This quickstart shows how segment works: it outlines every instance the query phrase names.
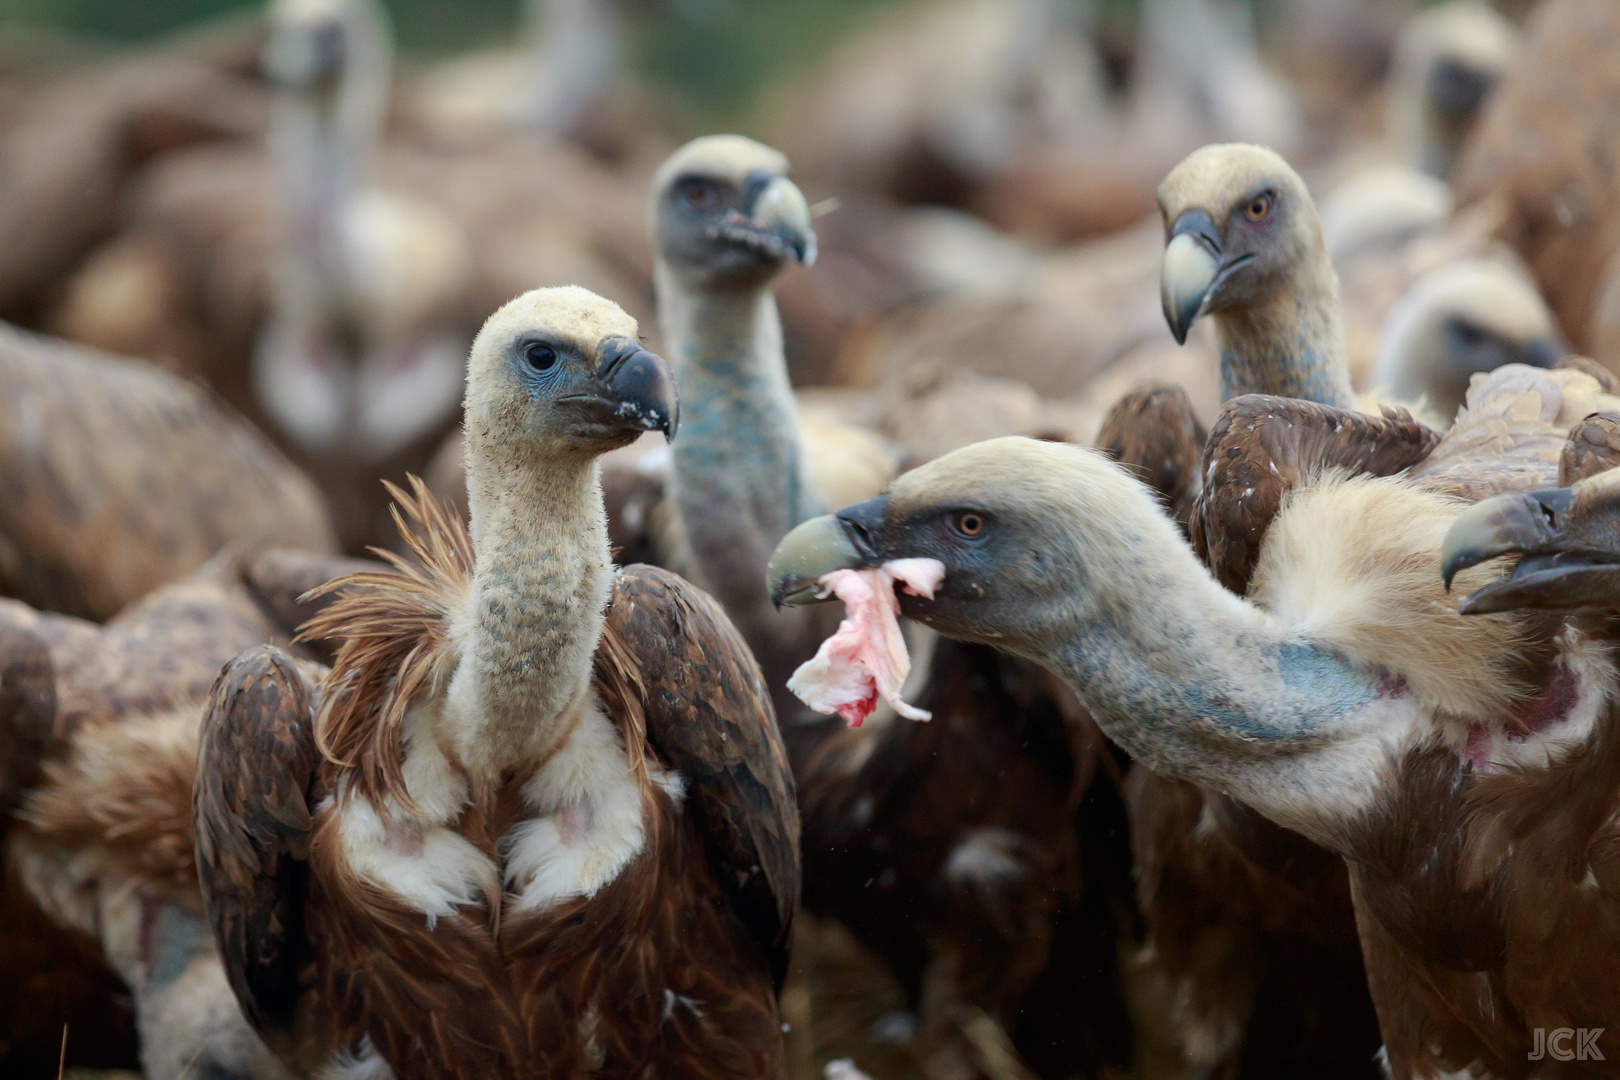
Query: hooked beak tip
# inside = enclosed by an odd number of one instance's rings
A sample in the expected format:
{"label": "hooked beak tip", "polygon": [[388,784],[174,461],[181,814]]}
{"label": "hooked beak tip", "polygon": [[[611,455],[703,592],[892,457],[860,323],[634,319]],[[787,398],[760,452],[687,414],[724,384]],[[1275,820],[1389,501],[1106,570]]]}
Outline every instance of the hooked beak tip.
{"label": "hooked beak tip", "polygon": [[767,585],[771,601],[778,610],[784,606],[814,603],[824,598],[820,584],[821,578],[834,570],[859,567],[865,560],[839,519],[834,515],[823,515],[804,522],[789,532],[778,545],[767,567]]}

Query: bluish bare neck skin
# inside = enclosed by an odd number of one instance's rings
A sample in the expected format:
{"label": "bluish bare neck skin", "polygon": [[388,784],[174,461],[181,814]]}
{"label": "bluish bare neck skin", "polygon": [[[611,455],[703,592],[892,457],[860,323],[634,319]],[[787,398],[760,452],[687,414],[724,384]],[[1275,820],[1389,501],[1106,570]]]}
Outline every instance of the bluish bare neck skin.
{"label": "bluish bare neck skin", "polygon": [[1358,802],[1370,779],[1334,765],[1332,751],[1369,732],[1383,713],[1373,705],[1397,692],[1376,673],[1359,669],[1343,656],[1309,643],[1282,637],[1256,616],[1221,603],[1204,606],[1189,594],[1181,603],[1139,606],[1133,618],[1096,617],[1074,624],[1048,655],[1036,657],[1064,676],[1108,735],[1156,771],[1233,795],[1276,820],[1320,837],[1331,824],[1321,807]]}
{"label": "bluish bare neck skin", "polygon": [[661,266],[659,284],[661,320],[666,349],[679,384],[681,416],[674,444],[673,492],[691,565],[681,568],[717,597],[753,645],[757,635],[781,624],[766,592],[764,571],[777,542],[796,525],[819,512],[804,480],[796,413],[782,353],[780,319],[768,289],[710,292],[679,289]]}
{"label": "bluish bare neck skin", "polygon": [[1337,286],[1330,266],[1320,270],[1326,280],[1305,286],[1265,307],[1224,310],[1215,316],[1220,355],[1220,387],[1223,400],[1252,392],[1300,399],[1345,409],[1354,409],[1355,401],[1349,378],[1344,331],[1338,309]]}

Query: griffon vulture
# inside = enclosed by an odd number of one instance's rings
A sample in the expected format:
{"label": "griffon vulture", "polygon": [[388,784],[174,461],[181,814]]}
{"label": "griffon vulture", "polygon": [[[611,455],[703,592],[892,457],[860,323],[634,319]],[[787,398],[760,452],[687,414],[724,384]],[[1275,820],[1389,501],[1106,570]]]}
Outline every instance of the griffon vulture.
{"label": "griffon vulture", "polygon": [[422,495],[404,500],[421,566],[343,579],[351,587],[305,630],[339,642],[330,674],[309,673],[273,647],[243,653],[224,670],[210,698],[198,752],[195,821],[199,872],[208,915],[238,1002],[264,1039],[298,1069],[387,1069],[398,1078],[604,1075],[781,1076],[784,1065],[777,998],[798,891],[798,825],[791,780],[758,668],[714,601],[677,578],[650,568],[612,569],[596,461],[650,428],[676,432],[675,386],[663,362],[636,345],[637,324],[613,304],[573,287],[537,290],[513,301],[490,318],[472,347],[465,407],[471,531]]}
{"label": "griffon vulture", "polygon": [[[1091,451],[1018,439],[996,440],[955,452],[897,479],[886,496],[801,525],[779,548],[772,568],[773,597],[800,602],[814,598],[821,576],[840,567],[878,566],[903,558],[937,560],[943,573],[932,597],[901,595],[899,609],[950,636],[994,643],[1050,667],[1074,688],[1103,729],[1154,770],[1220,793],[1346,858],[1363,942],[1380,933],[1394,953],[1368,948],[1371,981],[1395,1076],[1426,1075],[1431,1061],[1453,1071],[1480,1060],[1500,1076],[1525,1074],[1533,1027],[1516,1008],[1532,1001],[1511,984],[1490,979],[1504,927],[1491,921],[1491,882],[1501,873],[1548,877],[1534,854],[1473,863],[1452,840],[1467,804],[1452,797],[1453,774],[1552,783],[1560,761],[1585,742],[1613,693],[1614,671],[1605,646],[1571,631],[1556,636],[1533,618],[1459,615],[1440,583],[1441,548],[1466,499],[1547,481],[1551,435],[1607,401],[1587,374],[1511,367],[1476,385],[1467,410],[1427,460],[1442,462],[1422,477],[1352,476],[1330,468],[1344,452],[1378,453],[1394,421],[1369,423],[1370,448],[1347,447],[1299,473],[1300,486],[1276,483],[1246,598],[1235,597],[1211,578],[1141,485]],[[1411,974],[1390,981],[1381,956],[1426,963],[1440,950],[1462,972],[1440,990],[1447,1014],[1414,1015]],[[1289,424],[1304,451],[1340,438],[1352,413],[1307,404],[1320,413],[1317,433]],[[1591,997],[1563,1020],[1601,1026],[1601,997]],[[1483,570],[1464,570],[1457,584],[1472,590],[1490,580]],[[1414,430],[1408,461],[1430,442]],[[1417,1058],[1407,1035],[1428,1039]],[[1433,859],[1428,837],[1447,839]]]}

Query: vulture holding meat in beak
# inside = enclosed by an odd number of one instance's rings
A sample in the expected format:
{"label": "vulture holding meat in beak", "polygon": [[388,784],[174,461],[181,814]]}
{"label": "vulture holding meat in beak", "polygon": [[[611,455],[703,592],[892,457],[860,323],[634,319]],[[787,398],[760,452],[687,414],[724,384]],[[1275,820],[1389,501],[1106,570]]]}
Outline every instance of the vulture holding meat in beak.
{"label": "vulture holding meat in beak", "polygon": [[635,344],[637,325],[616,306],[576,287],[526,293],[490,317],[471,350],[465,411],[470,530],[425,497],[403,498],[421,565],[343,579],[350,587],[305,632],[338,642],[333,670],[321,680],[273,647],[243,653],[227,667],[213,690],[198,753],[195,817],[198,869],[209,918],[237,999],[256,1030],[297,1069],[367,1069],[404,1077],[641,1076],[648,1069],[684,1076],[782,1076],[782,1031],[776,1003],[798,891],[798,823],[790,778],[759,669],[715,602],[673,575],[643,567],[612,569],[597,459],[652,428],[675,434],[677,401],[665,363]]}
{"label": "vulture holding meat in beak", "polygon": [[[900,611],[956,638],[993,643],[1058,671],[1110,735],[1154,770],[1223,794],[1345,858],[1393,1075],[1403,1077],[1481,1066],[1493,1075],[1526,1075],[1536,1027],[1608,1025],[1613,1018],[1610,957],[1578,946],[1573,922],[1556,953],[1543,953],[1560,928],[1532,921],[1542,904],[1507,911],[1502,897],[1533,885],[1566,900],[1571,890],[1602,889],[1601,850],[1583,848],[1582,862],[1550,867],[1513,831],[1569,824],[1537,797],[1475,805],[1460,788],[1547,790],[1580,761],[1614,702],[1615,670],[1606,642],[1538,616],[1460,615],[1441,584],[1442,551],[1466,499],[1550,480],[1543,436],[1574,422],[1563,412],[1608,402],[1586,374],[1509,367],[1476,386],[1469,407],[1429,458],[1445,464],[1412,477],[1349,476],[1330,467],[1354,455],[1319,455],[1355,414],[1282,402],[1291,441],[1276,446],[1303,459],[1264,461],[1266,446],[1251,447],[1261,475],[1280,476],[1268,492],[1247,599],[1228,593],[1204,570],[1144,487],[1091,451],[1019,439],[993,440],[952,453],[897,479],[886,496],[804,524],[780,545],[771,570],[772,595],[785,602],[813,600],[829,572],[879,567],[928,586],[897,596]],[[1489,572],[1461,569],[1454,585],[1471,591],[1489,583]],[[1467,843],[1466,821],[1483,809],[1495,824]],[[1392,434],[1384,421],[1367,426],[1367,452]],[[1612,777],[1602,786],[1600,822],[1613,811]],[[1566,968],[1548,980],[1540,956],[1557,955]],[[1421,973],[1445,970],[1445,978],[1420,990]],[[1433,437],[1412,441],[1418,455]]]}

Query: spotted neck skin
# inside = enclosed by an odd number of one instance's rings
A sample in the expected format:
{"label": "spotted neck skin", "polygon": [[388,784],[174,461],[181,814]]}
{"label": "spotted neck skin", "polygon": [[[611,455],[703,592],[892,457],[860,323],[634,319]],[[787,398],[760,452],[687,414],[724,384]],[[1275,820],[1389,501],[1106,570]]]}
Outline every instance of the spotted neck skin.
{"label": "spotted neck skin", "polygon": [[1156,771],[1226,793],[1279,822],[1331,846],[1371,803],[1374,771],[1387,753],[1387,744],[1411,726],[1415,705],[1394,692],[1376,673],[1361,670],[1341,656],[1283,631],[1271,616],[1219,587],[1183,546],[1143,536],[1132,546],[1164,549],[1153,558],[1125,559],[1107,572],[1088,577],[1107,592],[1082,606],[1055,599],[1044,630],[1027,655],[1063,676],[1108,735]]}
{"label": "spotted neck skin", "polygon": [[1345,409],[1355,408],[1346,355],[1345,334],[1340,314],[1337,277],[1324,251],[1316,259],[1312,271],[1294,288],[1264,303],[1239,305],[1216,312],[1215,319],[1220,359],[1220,388],[1224,400],[1244,394],[1259,393],[1301,399]]}
{"label": "spotted neck skin", "polygon": [[527,460],[521,451],[486,453],[478,434],[469,424],[467,457],[470,530],[476,556],[469,607],[453,624],[460,661],[451,683],[444,713],[451,744],[464,767],[494,779],[504,770],[547,759],[571,732],[590,694],[592,665],[613,583],[597,458],[583,454],[563,459]]}
{"label": "spotted neck skin", "polygon": [[764,571],[776,544],[791,528],[817,513],[803,476],[797,416],[783,358],[780,316],[767,286],[729,290],[688,288],[662,261],[655,269],[661,330],[679,387],[682,417],[673,448],[673,489],[691,565],[683,570],[717,596],[752,644],[751,630],[780,626],[767,594]]}

